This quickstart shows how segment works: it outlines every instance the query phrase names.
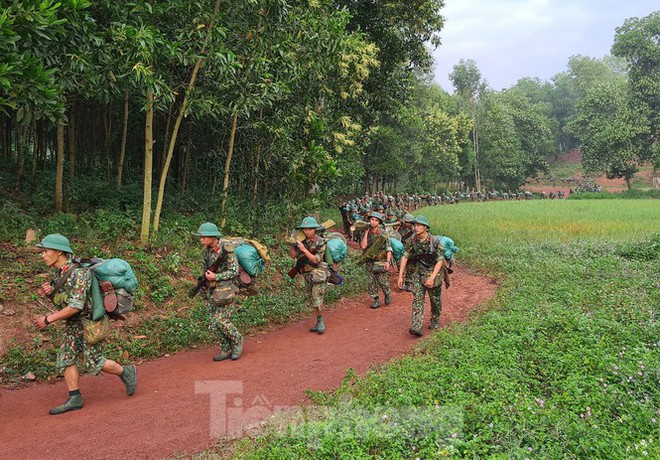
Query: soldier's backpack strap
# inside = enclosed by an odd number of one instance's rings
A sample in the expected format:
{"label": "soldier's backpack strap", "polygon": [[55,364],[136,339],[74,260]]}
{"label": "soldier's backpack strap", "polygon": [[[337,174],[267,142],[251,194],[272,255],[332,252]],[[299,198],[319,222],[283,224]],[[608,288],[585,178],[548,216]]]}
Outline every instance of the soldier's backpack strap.
{"label": "soldier's backpack strap", "polygon": [[67,281],[75,269],[79,268],[81,265],[77,263],[73,263],[67,270],[63,276],[59,278],[51,291],[47,296],[51,300],[53,300],[54,296],[58,293]]}

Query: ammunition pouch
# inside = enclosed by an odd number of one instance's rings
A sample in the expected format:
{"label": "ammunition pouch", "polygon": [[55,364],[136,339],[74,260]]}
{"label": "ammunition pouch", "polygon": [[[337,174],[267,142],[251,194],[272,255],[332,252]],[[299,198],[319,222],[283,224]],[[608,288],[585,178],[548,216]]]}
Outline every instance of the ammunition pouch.
{"label": "ammunition pouch", "polygon": [[323,284],[327,282],[328,278],[328,266],[325,262],[321,262],[318,267],[313,269],[310,274],[311,281],[315,284]]}
{"label": "ammunition pouch", "polygon": [[378,261],[374,262],[371,268],[371,272],[375,274],[384,273],[386,270],[386,261]]}
{"label": "ammunition pouch", "polygon": [[228,304],[235,296],[238,291],[236,284],[230,280],[216,282],[216,285],[211,294],[211,304],[216,306],[220,306]]}

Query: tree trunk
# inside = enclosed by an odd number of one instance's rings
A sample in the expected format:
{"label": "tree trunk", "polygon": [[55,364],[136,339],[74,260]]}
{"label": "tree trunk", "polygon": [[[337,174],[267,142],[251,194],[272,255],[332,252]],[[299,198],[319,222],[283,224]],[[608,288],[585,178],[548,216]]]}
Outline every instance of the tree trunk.
{"label": "tree trunk", "polygon": [[229,177],[231,161],[234,146],[237,122],[238,112],[237,110],[233,116],[230,140],[229,145],[227,158],[225,167],[224,176],[222,196],[221,203],[221,228],[225,226],[226,222],[226,212],[225,210],[228,197],[228,193]]}
{"label": "tree trunk", "polygon": [[151,208],[152,200],[151,196],[152,180],[153,152],[153,116],[154,112],[153,107],[154,98],[152,90],[147,90],[147,103],[145,119],[145,142],[144,165],[143,207],[143,213],[142,218],[140,240],[143,245],[148,242],[151,218]]}
{"label": "tree trunk", "polygon": [[37,121],[33,121],[33,135],[34,139],[33,146],[33,152],[31,170],[31,182],[34,184],[36,180],[37,162],[39,155],[39,150],[41,139],[40,132],[40,128],[41,122]]}
{"label": "tree trunk", "polygon": [[23,125],[21,128],[16,122],[16,160],[17,168],[16,181],[17,189],[20,190],[20,186],[23,174],[24,174],[25,152],[27,145],[28,125]]}
{"label": "tree trunk", "polygon": [[71,105],[69,113],[68,138],[69,162],[69,188],[73,184],[76,160],[76,120],[75,116],[76,110],[75,101]]}
{"label": "tree trunk", "polygon": [[258,174],[260,161],[261,151],[261,140],[259,140],[257,144],[256,151],[256,155],[254,169],[254,180],[251,201],[251,206],[254,211],[256,204],[258,192]]}
{"label": "tree trunk", "polygon": [[122,186],[123,166],[124,165],[126,148],[127,140],[128,126],[129,116],[129,106],[128,91],[126,91],[124,97],[123,113],[122,132],[119,157],[117,168],[117,191],[120,191]]}
{"label": "tree trunk", "polygon": [[181,183],[180,187],[180,191],[185,192],[188,188],[188,179],[190,167],[191,158],[192,142],[192,127],[189,123],[188,128],[188,135],[184,158],[182,160],[182,164],[180,170]]}
{"label": "tree trunk", "polygon": [[629,177],[625,177],[626,187],[627,185],[627,191],[631,191],[632,187],[631,182],[631,178]]}
{"label": "tree trunk", "polygon": [[158,231],[160,215],[163,201],[165,184],[172,158],[179,130],[188,105],[188,93],[194,88],[196,79],[203,61],[202,57],[205,53],[207,43],[214,25],[215,17],[217,16],[221,0],[216,0],[213,15],[208,24],[206,30],[207,32],[205,36],[200,55],[196,62],[191,75],[175,124],[170,140],[166,159],[162,169],[159,185],[156,210],[154,216],[154,232]]}
{"label": "tree trunk", "polygon": [[9,158],[8,135],[7,125],[9,118],[3,115],[0,118],[0,135],[2,138],[2,157],[5,161]]}
{"label": "tree trunk", "polygon": [[55,195],[56,201],[55,212],[62,212],[63,208],[63,186],[64,158],[65,155],[64,150],[64,121],[60,119],[57,126],[57,149],[56,172],[56,178]]}
{"label": "tree trunk", "polygon": [[105,113],[106,113],[106,117],[104,125],[105,130],[104,149],[104,154],[106,162],[107,171],[106,171],[108,182],[110,182],[111,178],[112,165],[111,158],[111,147],[112,125],[112,105],[107,105]]}

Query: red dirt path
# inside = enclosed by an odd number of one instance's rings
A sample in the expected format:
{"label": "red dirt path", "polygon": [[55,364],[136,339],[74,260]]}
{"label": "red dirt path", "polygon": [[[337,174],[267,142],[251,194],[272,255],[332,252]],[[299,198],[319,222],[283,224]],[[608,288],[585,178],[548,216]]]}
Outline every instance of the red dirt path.
{"label": "red dirt path", "polygon": [[[205,449],[218,437],[240,429],[240,422],[262,420],[278,408],[294,406],[308,401],[304,390],[330,390],[339,386],[349,367],[361,375],[370,367],[411,351],[419,341],[408,334],[411,318],[411,294],[393,289],[392,305],[374,310],[369,309],[366,293],[361,299],[340,302],[326,313],[327,332],[321,336],[306,331],[314,323],[311,319],[290,324],[280,329],[246,337],[243,357],[237,361],[212,362],[211,358],[217,351],[216,347],[190,351],[138,365],[139,386],[135,396],[127,397],[122,383],[114,376],[83,376],[80,383],[86,406],[81,410],[55,416],[48,416],[48,409],[64,400],[67,394],[64,383],[38,385],[18,390],[0,390],[0,457],[10,459],[41,459],[64,458],[97,459],[155,459]],[[443,292],[442,327],[468,318],[469,311],[492,295],[497,287],[493,281],[459,268],[452,277],[452,286]],[[428,324],[429,309],[427,300],[426,319]]]}

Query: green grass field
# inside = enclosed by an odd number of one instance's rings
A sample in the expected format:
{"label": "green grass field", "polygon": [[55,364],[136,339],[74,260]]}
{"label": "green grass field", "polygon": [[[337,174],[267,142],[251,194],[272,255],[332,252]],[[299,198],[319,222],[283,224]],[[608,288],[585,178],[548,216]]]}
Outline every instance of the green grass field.
{"label": "green grass field", "polygon": [[[318,404],[285,428],[275,428],[256,439],[243,439],[233,446],[232,458],[349,458],[425,459],[432,458],[548,459],[553,458],[614,459],[660,458],[660,266],[660,202],[656,200],[579,201],[488,203],[438,207],[421,211],[431,220],[433,233],[450,235],[461,249],[457,265],[468,264],[498,278],[500,287],[496,296],[472,321],[444,330],[421,342],[417,352],[360,378],[349,373],[342,388],[330,394],[314,394]],[[202,458],[214,458],[214,452],[204,452]]]}

